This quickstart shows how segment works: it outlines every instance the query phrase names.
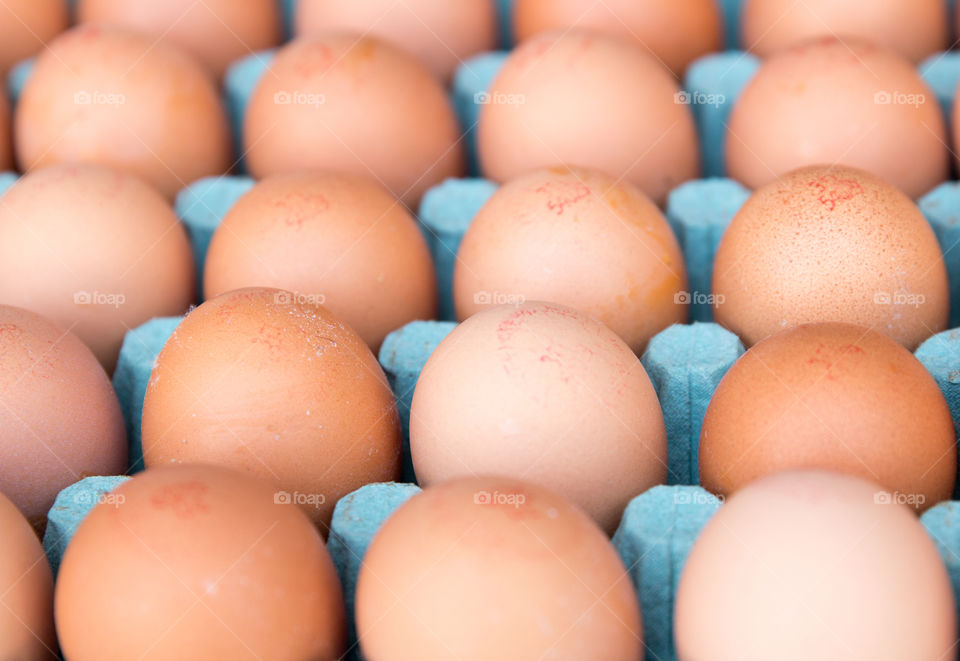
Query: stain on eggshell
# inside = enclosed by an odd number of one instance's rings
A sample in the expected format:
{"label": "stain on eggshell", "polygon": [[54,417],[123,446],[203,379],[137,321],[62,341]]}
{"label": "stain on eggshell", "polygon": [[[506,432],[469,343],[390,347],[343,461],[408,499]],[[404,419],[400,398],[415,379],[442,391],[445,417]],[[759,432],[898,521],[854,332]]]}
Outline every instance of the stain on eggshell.
{"label": "stain on eggshell", "polygon": [[551,303],[529,302],[515,306],[503,305],[475,314],[452,331],[430,356],[417,382],[411,406],[410,441],[413,463],[419,483],[428,486],[456,477],[484,474],[504,475],[525,479],[560,492],[583,509],[612,535],[630,498],[667,480],[666,432],[660,405],[648,375],[628,345],[602,323],[574,309]]}
{"label": "stain on eggshell", "polygon": [[715,257],[712,288],[721,303],[715,309],[715,320],[737,334],[748,346],[784,328],[811,322],[832,321],[858,324],[890,336],[911,350],[947,326],[950,305],[947,275],[941,248],[929,224],[915,204],[895,187],[870,174],[845,167],[818,166],[797,170],[755,192],[738,212],[724,234]]}
{"label": "stain on eggshell", "polygon": [[14,130],[17,159],[25,172],[60,163],[88,163],[109,166],[140,176],[169,198],[200,177],[225,173],[231,166],[231,147],[226,116],[212,75],[189,55],[151,36],[98,25],[81,25],[61,34],[39,57],[23,89],[16,110]]}
{"label": "stain on eggshell", "polygon": [[276,485],[237,472],[211,466],[181,466],[149,469],[114,489],[109,500],[94,507],[80,525],[67,548],[58,575],[55,599],[56,623],[65,656],[72,661],[156,661],[261,660],[290,661],[339,659],[345,648],[345,617],[343,599],[336,570],[320,535],[303,512],[289,502],[278,502]]}
{"label": "stain on eggshell", "polygon": [[591,31],[571,30],[537,35],[513,50],[489,89],[490,102],[480,112],[477,141],[481,168],[487,177],[501,183],[540,168],[562,165],[595,169],[634,184],[661,205],[672,188],[699,174],[699,150],[695,126],[689,106],[676,101],[680,88],[675,78],[639,45],[627,40]]}
{"label": "stain on eggshell", "polygon": [[763,340],[741,357],[724,376],[709,404],[702,426],[699,449],[701,482],[708,490],[727,496],[761,476],[785,469],[812,468],[840,471],[877,482],[891,492],[910,496],[912,506],[921,511],[951,497],[956,477],[957,455],[954,426],[949,407],[931,374],[908,350],[882,334],[851,324],[820,323],[800,326]]}
{"label": "stain on eggshell", "polygon": [[502,186],[475,216],[459,248],[454,276],[454,297],[457,314],[461,320],[502,300],[493,300],[493,295],[513,301],[534,300],[551,301],[574,307],[605,323],[639,354],[654,335],[670,325],[687,321],[688,305],[678,301],[677,295],[688,287],[683,255],[673,232],[657,206],[631,184],[600,173],[577,169],[555,168],[524,175]]}
{"label": "stain on eggshell", "polygon": [[223,294],[194,309],[177,328],[159,355],[146,392],[143,410],[144,461],[148,468],[173,464],[208,463],[235,468],[265,479],[275,480],[283,490],[296,496],[315,523],[326,529],[338,498],[370,482],[392,481],[400,476],[400,429],[394,396],[375,357],[361,338],[338,318],[317,303],[295,297],[291,291],[253,287]]}
{"label": "stain on eggshell", "polygon": [[243,286],[268,286],[289,290],[299,297],[319,302],[353,328],[376,353],[387,334],[417,319],[432,319],[436,313],[436,280],[430,251],[417,222],[402,204],[373,180],[358,177],[313,172],[273,176],[261,181],[232,207],[214,233],[206,259],[204,284],[207,299]]}
{"label": "stain on eggshell", "polygon": [[202,0],[166,0],[159,2],[152,0],[78,0],[76,10],[79,23],[107,24],[133,30],[159,38],[189,52],[211,69],[218,76],[222,76],[230,64],[243,57],[274,47],[280,42],[282,30],[280,4],[274,0]]}
{"label": "stain on eggshell", "polygon": [[447,178],[461,175],[466,167],[458,122],[443,86],[419,60],[404,51],[373,38],[348,33],[300,38],[280,49],[249,99],[244,126],[247,165],[254,176],[261,178],[273,174],[322,169],[373,177],[408,205],[415,205],[429,188]]}
{"label": "stain on eggshell", "polygon": [[513,13],[514,29],[519,43],[542,32],[574,28],[598,30],[635,41],[677,76],[682,76],[688,65],[699,57],[720,50],[722,46],[722,18],[719,4],[714,0],[608,0],[597,2],[590,0],[515,0]]}
{"label": "stain on eggshell", "polygon": [[635,661],[644,655],[642,619],[631,578],[608,539],[585,514],[555,493],[516,479],[478,477],[452,481],[429,488],[407,501],[383,525],[365,554],[358,578],[356,602],[358,634],[364,657],[373,661],[402,657],[427,661],[488,661],[494,659],[541,659]]}
{"label": "stain on eggshell", "polygon": [[[46,515],[60,490],[89,475],[113,475],[123,473],[128,467],[128,451],[124,422],[117,397],[103,369],[87,346],[71,332],[30,311],[0,304],[0,457],[0,489],[23,513],[41,534],[46,524]],[[4,640],[0,635],[0,650]]]}
{"label": "stain on eggshell", "polygon": [[298,36],[308,36],[340,31],[374,36],[407,50],[423,61],[442,81],[449,81],[458,67],[466,60],[480,53],[495,50],[497,43],[497,10],[492,0],[458,0],[454,2],[438,2],[434,0],[408,0],[398,3],[393,0],[298,0],[295,15],[296,32]]}
{"label": "stain on eggshell", "polygon": [[195,295],[193,254],[186,233],[167,200],[143,181],[122,172],[94,165],[57,165],[27,174],[5,193],[0,208],[0,302],[28,308],[75,332],[93,351],[109,373],[114,368],[125,333],[155,317],[179,315],[187,310]]}
{"label": "stain on eggshell", "polygon": [[785,50],[766,60],[738,98],[731,115],[726,138],[726,169],[730,176],[756,189],[797,168],[822,163],[860,168],[883,178],[914,199],[924,195],[949,176],[949,157],[946,126],[938,100],[913,63],[894,53],[863,42],[823,38]]}

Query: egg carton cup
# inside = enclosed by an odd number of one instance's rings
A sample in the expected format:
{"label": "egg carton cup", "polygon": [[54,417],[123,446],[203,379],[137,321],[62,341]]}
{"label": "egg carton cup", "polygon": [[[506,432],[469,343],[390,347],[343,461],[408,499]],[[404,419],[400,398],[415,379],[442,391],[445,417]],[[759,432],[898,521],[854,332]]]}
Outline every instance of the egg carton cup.
{"label": "egg carton cup", "polygon": [[[640,495],[629,503],[612,541],[634,585],[642,610],[647,657],[667,661],[676,661],[673,639],[673,614],[677,585],[690,552],[701,531],[722,504],[721,500],[698,486],[658,486]],[[345,598],[351,659],[361,659],[355,627],[354,611],[357,580],[364,555],[377,532],[394,511],[421,490],[416,485],[403,483],[378,483],[365,486],[339,500],[333,515],[327,546],[338,572]],[[88,477],[62,491],[49,514],[44,546],[56,574],[68,543],[87,514],[95,505],[121,506],[109,493],[129,477]],[[934,542],[948,570],[955,595],[960,598],[960,503],[952,500],[931,508],[921,518],[921,522]]]}

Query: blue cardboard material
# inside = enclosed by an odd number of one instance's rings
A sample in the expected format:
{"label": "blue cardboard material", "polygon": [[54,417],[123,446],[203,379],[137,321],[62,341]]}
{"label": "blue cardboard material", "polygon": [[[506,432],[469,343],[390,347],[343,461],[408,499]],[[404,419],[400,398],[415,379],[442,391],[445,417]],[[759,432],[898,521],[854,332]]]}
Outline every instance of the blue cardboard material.
{"label": "blue cardboard material", "polygon": [[652,339],[642,357],[642,362],[657,392],[666,425],[668,444],[668,484],[695,485],[699,483],[698,455],[701,426],[709,402],[720,381],[732,365],[745,351],[744,346],[734,334],[715,324],[695,323],[691,325],[675,325],[661,332]]}
{"label": "blue cardboard material", "polygon": [[129,476],[95,476],[85,478],[62,490],[58,495],[48,514],[48,519],[43,541],[43,547],[56,577],[65,550],[80,524],[92,508],[100,503],[117,505],[121,504],[117,498],[109,495],[111,491],[129,479]]}
{"label": "blue cardboard material", "polygon": [[137,472],[144,469],[141,429],[143,404],[151,373],[156,360],[167,340],[182,320],[181,316],[168,318],[156,318],[126,333],[119,355],[113,378],[113,385],[118,397],[124,418],[130,450],[130,464],[129,473]]}
{"label": "blue cardboard material", "polygon": [[388,335],[381,347],[379,354],[379,362],[387,377],[396,399],[403,435],[403,467],[402,480],[412,482],[416,482],[409,446],[409,432],[410,412],[413,394],[420,373],[429,357],[440,343],[457,325],[452,322],[414,321]]}
{"label": "blue cardboard material", "polygon": [[428,190],[421,203],[419,217],[426,231],[426,235],[435,266],[438,284],[439,318],[445,320],[452,320],[456,318],[453,301],[452,284],[457,252],[463,237],[470,223],[482,207],[497,190],[497,184],[483,179],[450,179]]}
{"label": "blue cardboard material", "polygon": [[357,579],[364,555],[377,532],[394,511],[422,490],[414,484],[390,483],[369,484],[342,498],[335,507],[327,546],[339,574],[345,598],[348,623],[348,659],[361,659],[355,627],[354,610]]}
{"label": "blue cardboard material", "polygon": [[477,151],[476,130],[482,106],[489,102],[491,98],[486,94],[510,53],[504,52],[490,52],[473,57],[462,63],[458,68],[453,79],[452,96],[453,105],[465,135],[464,139],[468,157],[469,173],[474,176],[480,176],[481,172]]}
{"label": "blue cardboard material", "polygon": [[639,596],[643,618],[646,658],[661,661],[676,661],[673,639],[674,596],[683,567],[700,532],[720,506],[722,501],[699,486],[658,486],[634,498],[626,508],[619,527],[613,538],[613,543],[629,573]]}
{"label": "blue cardboard material", "polygon": [[[931,374],[945,397],[954,421],[955,431],[960,439],[960,373],[960,327],[937,334],[928,339],[916,350],[915,355]],[[952,495],[955,500],[960,500],[960,478]]]}
{"label": "blue cardboard material", "polygon": [[690,181],[678,186],[669,194],[666,210],[666,216],[681,246],[688,274],[689,288],[688,294],[692,321],[712,321],[714,308],[719,302],[711,294],[712,273],[715,255],[723,234],[733,217],[750,196],[750,191],[734,180],[717,178]]}
{"label": "blue cardboard material", "polygon": [[243,136],[243,128],[247,103],[254,91],[261,77],[269,67],[275,55],[275,49],[252,54],[237,61],[230,66],[225,74],[223,83],[226,108],[231,126],[234,143],[234,152],[238,158],[236,168],[239,173],[245,173],[244,157],[245,151]]}
{"label": "blue cardboard material", "polygon": [[947,271],[951,298],[949,327],[960,327],[960,182],[945,182],[917,201],[920,209],[931,224],[942,250]]}

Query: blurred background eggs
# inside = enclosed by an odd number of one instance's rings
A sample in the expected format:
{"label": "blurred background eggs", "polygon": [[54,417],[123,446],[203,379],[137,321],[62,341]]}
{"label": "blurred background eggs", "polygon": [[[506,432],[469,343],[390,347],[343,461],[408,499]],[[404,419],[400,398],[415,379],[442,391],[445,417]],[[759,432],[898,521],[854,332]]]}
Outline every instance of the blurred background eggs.
{"label": "blurred background eggs", "polygon": [[7,497],[0,493],[0,591],[3,607],[0,611],[0,658],[27,661],[54,661],[59,658],[53,619],[53,576],[43,549],[34,531],[19,510]]}
{"label": "blurred background eggs", "polygon": [[411,411],[410,442],[414,467],[420,485],[432,485],[455,477],[486,474],[505,475],[530,481],[560,492],[583,509],[612,535],[630,498],[667,479],[666,436],[660,405],[646,371],[627,345],[603,324],[583,314],[556,304],[531,302],[513,306],[498,306],[471,316],[442,341],[423,368],[414,393]]}
{"label": "blurred background eggs", "polygon": [[819,164],[842,165],[864,169],[890,182],[912,198],[918,198],[949,177],[949,156],[945,121],[936,97],[918,72],[915,65],[899,55],[870,44],[828,37],[805,43],[779,53],[766,60],[735,102],[727,130],[726,161],[728,175],[755,189],[799,167]]}
{"label": "blurred background eggs", "polygon": [[819,659],[889,661],[938,661],[955,655],[957,616],[951,583],[934,543],[909,508],[877,498],[883,490],[869,482],[831,472],[784,472],[760,480],[733,496],[712,518],[695,543],[680,577],[675,606],[675,639],[679,661],[769,659],[792,661]]}
{"label": "blurred background eggs", "polygon": [[597,3],[592,0],[515,0],[513,17],[516,36],[519,43],[541,32],[574,28],[602,31],[635,41],[677,76],[682,76],[688,65],[699,57],[721,49],[722,37],[722,17],[717,0],[606,0]]}
{"label": "blurred background eggs", "polygon": [[170,198],[185,186],[202,177],[226,173],[232,162],[227,120],[212,76],[192,57],[157,38],[115,28],[85,24],[63,33],[39,56],[18,102],[15,118],[15,145],[20,168],[28,171],[59,163],[90,163],[111,166],[138,175]]}
{"label": "blurred background eggs", "polygon": [[944,0],[872,0],[867,3],[855,0],[745,0],[742,9],[742,44],[744,48],[761,56],[767,56],[815,37],[835,36],[845,40],[862,39],[889,49],[916,63],[949,46],[948,12]]}
{"label": "blurred background eggs", "polygon": [[463,174],[465,163],[458,122],[442,85],[416,57],[374,38],[351,34],[332,34],[296,40],[280,49],[253,93],[247,109],[244,127],[247,167],[255,177],[313,169],[330,169],[374,178],[407,204],[416,205],[425,191],[446,178]]}
{"label": "blurred background eggs", "polygon": [[261,287],[231,291],[208,301],[191,312],[175,330],[156,361],[143,405],[143,445],[146,468],[186,463],[208,463],[235,468],[275,482],[287,492],[302,494],[303,508],[325,531],[338,498],[370,482],[390,481],[400,477],[400,433],[395,400],[381,368],[360,336],[316,302],[294,298],[291,292]]}
{"label": "blurred background eggs", "polygon": [[458,317],[462,320],[490,305],[493,296],[507,299],[552,301],[574,307],[607,324],[639,355],[651,337],[670,325],[687,321],[687,303],[677,297],[688,288],[684,260],[677,240],[662,213],[653,202],[631,184],[595,171],[555,168],[526,174],[502,186],[473,219],[460,245],[454,275],[454,297]]}
{"label": "blurred background eggs", "polygon": [[699,174],[699,152],[696,131],[689,106],[682,102],[680,87],[673,75],[643,48],[632,41],[595,32],[573,29],[539,35],[524,42],[511,53],[488,91],[488,101],[480,112],[477,140],[482,173],[501,184],[535,169],[560,165],[596,169],[635,185],[661,205],[670,189]]}
{"label": "blurred background eggs", "polygon": [[364,657],[372,661],[407,658],[423,661],[557,658],[572,661],[636,661],[644,656],[642,621],[630,577],[605,535],[581,511],[550,491],[515,479],[479,477],[452,481],[425,490],[400,507],[380,529],[363,560],[357,586],[357,627]]}
{"label": "blurred background eggs", "polygon": [[405,0],[399,3],[391,0],[297,0],[295,19],[296,34],[302,37],[334,32],[350,32],[378,37],[410,52],[420,58],[442,81],[449,81],[458,67],[466,60],[479,53],[496,49],[497,43],[497,14],[494,0],[458,0],[454,2],[431,0]]}
{"label": "blurred background eggs", "polygon": [[192,0],[77,0],[76,12],[78,22],[111,25],[141,32],[178,46],[192,54],[218,76],[222,76],[230,64],[241,57],[276,46],[280,41],[282,28],[279,3],[275,0],[204,0],[200,2]]}
{"label": "blurred background eggs", "polygon": [[69,5],[63,0],[4,0],[0,5],[0,75],[5,75],[9,69],[23,59],[34,55],[41,51],[48,42],[61,32],[66,29],[69,23]]}
{"label": "blurred background eggs", "polygon": [[64,653],[71,661],[149,661],[233,659],[237,660],[330,661],[340,658],[345,648],[344,606],[338,577],[324,542],[307,517],[295,505],[277,502],[275,486],[233,471],[207,466],[182,466],[147,470],[112,491],[82,522],[64,556],[57,580],[55,600],[56,624]]}
{"label": "blurred background eggs", "polygon": [[715,308],[715,320],[737,334],[748,346],[779,330],[802,323],[821,321],[838,321],[858,324],[885,334],[912,350],[927,338],[947,327],[950,303],[946,270],[941,249],[929,223],[912,201],[893,186],[872,175],[851,168],[818,166],[797,170],[755,192],[742,207],[724,233],[715,257],[712,291],[722,303]]}
{"label": "blurred background eggs", "polygon": [[[89,475],[113,475],[125,472],[128,467],[128,451],[124,423],[117,397],[103,369],[89,349],[72,333],[29,311],[0,304],[0,457],[0,491],[8,497],[42,535],[46,522],[46,515],[60,490]],[[4,643],[0,636],[0,650]]]}
{"label": "blurred background eggs", "polygon": [[355,176],[307,172],[269,177],[259,183],[231,208],[214,234],[206,259],[204,284],[206,298],[247,286],[277,287],[319,302],[350,325],[376,352],[387,334],[413,320],[434,318],[436,311],[436,282],[431,255],[417,222],[399,202],[373,180]]}
{"label": "blurred background eggs", "polygon": [[0,302],[30,309],[77,333],[91,348],[107,371],[112,373],[125,333],[154,317],[183,314],[194,297],[194,261],[186,233],[167,201],[151,187],[129,174],[94,165],[58,165],[25,175],[0,198]]}
{"label": "blurred background eggs", "polygon": [[8,170],[12,169],[14,164],[12,142],[12,125],[10,107],[6,93],[0,88],[0,171]]}
{"label": "blurred background eggs", "polygon": [[706,489],[726,496],[761,476],[778,471],[797,468],[821,468],[852,474],[876,482],[892,492],[910,496],[913,507],[922,511],[952,496],[957,470],[957,455],[954,425],[947,403],[930,373],[907,349],[875,331],[848,324],[821,323],[799,326],[763,340],[744,354],[723,377],[707,408],[700,437],[700,481]]}

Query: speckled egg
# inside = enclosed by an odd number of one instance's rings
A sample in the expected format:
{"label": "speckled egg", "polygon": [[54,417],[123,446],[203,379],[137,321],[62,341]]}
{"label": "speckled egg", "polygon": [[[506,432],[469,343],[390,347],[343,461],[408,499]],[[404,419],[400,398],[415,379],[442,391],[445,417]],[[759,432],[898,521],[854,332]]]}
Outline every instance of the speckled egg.
{"label": "speckled egg", "polygon": [[660,205],[671,188],[699,174],[699,149],[693,116],[675,77],[643,48],[632,41],[591,31],[571,30],[546,33],[530,39],[514,50],[480,102],[484,104],[480,113],[477,138],[481,167],[486,176],[501,183],[540,168],[562,165],[595,169],[634,184]]}
{"label": "speckled egg", "polygon": [[798,170],[754,193],[734,218],[724,235],[717,251],[713,275],[713,291],[716,297],[715,319],[738,335],[748,346],[781,329],[807,322],[827,321],[850,322],[880,331],[911,349],[948,325],[949,303],[947,275],[940,247],[931,227],[914,203],[895,187],[870,174],[849,168],[819,166]]}
{"label": "speckled egg", "polygon": [[836,164],[864,169],[889,181],[914,199],[921,196],[949,177],[949,156],[945,121],[937,99],[912,62],[892,52],[855,40],[840,41],[831,37],[805,43],[777,54],[765,61],[734,104],[726,135],[726,162],[728,175],[755,189],[799,167],[822,164]]}
{"label": "speckled egg", "polygon": [[717,494],[728,495],[765,474],[792,468],[820,468],[856,475],[875,482],[908,500],[915,509],[923,510],[951,497],[956,477],[957,455],[953,420],[946,402],[931,374],[908,350],[882,334],[851,324],[822,323],[803,325],[766,338],[743,355],[725,375],[708,405],[701,432],[699,451],[701,484]]}
{"label": "speckled egg", "polygon": [[362,339],[342,321],[314,301],[294,297],[292,292],[263,288],[235,290],[212,299],[192,311],[173,333],[158,357],[145,395],[142,432],[145,464],[148,468],[173,464],[208,463],[235,468],[275,482],[320,525],[327,526],[338,498],[366,484],[397,479],[400,467],[400,431],[395,399],[378,362]]}
{"label": "speckled egg", "polygon": [[428,486],[456,477],[490,474],[521,478],[559,492],[585,510],[611,535],[616,528],[626,504],[635,496],[667,479],[665,426],[657,395],[644,368],[627,344],[600,322],[570,308],[552,303],[531,302],[513,306],[498,306],[473,315],[446,337],[431,355],[418,379],[411,406],[410,441],[413,463],[419,484]]}
{"label": "speckled egg", "polygon": [[559,168],[537,171],[513,180],[499,189],[472,221],[458,252],[454,278],[454,296],[458,318],[463,319],[494,304],[529,300],[553,301],[577,308],[608,325],[639,355],[651,337],[668,326],[687,321],[688,305],[683,295],[687,282],[683,256],[672,230],[656,205],[633,185],[598,172]]}

